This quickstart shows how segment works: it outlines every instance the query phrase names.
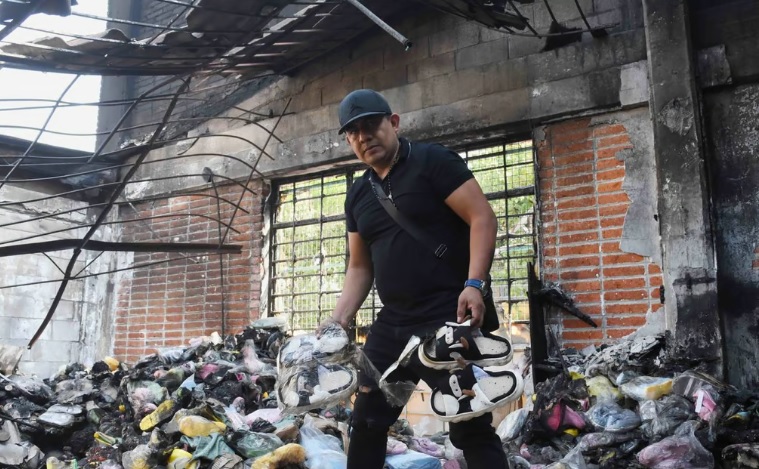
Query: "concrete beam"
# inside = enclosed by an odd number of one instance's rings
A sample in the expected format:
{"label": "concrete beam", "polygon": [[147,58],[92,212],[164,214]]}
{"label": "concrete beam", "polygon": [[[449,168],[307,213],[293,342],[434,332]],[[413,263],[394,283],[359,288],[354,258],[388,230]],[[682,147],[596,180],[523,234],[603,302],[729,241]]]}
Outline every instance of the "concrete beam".
{"label": "concrete beam", "polygon": [[722,341],[717,303],[716,267],[709,196],[699,109],[699,98],[695,81],[693,54],[690,42],[689,17],[685,0],[643,0],[650,80],[650,106],[653,124],[658,183],[658,219],[662,245],[665,307],[668,329],[675,332],[672,353],[685,358],[712,363],[711,372],[721,373]]}

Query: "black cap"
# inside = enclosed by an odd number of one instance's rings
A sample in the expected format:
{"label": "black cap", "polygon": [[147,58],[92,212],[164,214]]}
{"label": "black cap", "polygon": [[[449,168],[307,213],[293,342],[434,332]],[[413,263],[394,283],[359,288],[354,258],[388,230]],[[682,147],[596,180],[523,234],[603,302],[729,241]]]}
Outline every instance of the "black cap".
{"label": "black cap", "polygon": [[339,108],[339,119],[340,127],[339,134],[343,133],[347,125],[356,120],[365,117],[375,115],[388,115],[392,114],[391,108],[383,96],[374,90],[366,89],[360,89],[349,93],[341,102]]}

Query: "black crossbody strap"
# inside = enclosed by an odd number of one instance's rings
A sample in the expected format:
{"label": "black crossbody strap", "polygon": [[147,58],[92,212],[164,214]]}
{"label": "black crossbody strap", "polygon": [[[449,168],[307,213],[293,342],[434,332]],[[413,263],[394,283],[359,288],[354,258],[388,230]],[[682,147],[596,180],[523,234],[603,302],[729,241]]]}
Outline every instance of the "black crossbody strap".
{"label": "black crossbody strap", "polygon": [[376,196],[381,205],[395,222],[403,229],[424,246],[431,250],[436,257],[442,259],[449,259],[444,256],[448,248],[444,243],[439,243],[430,235],[425,231],[416,225],[402,213],[401,213],[386,194],[381,186],[371,174],[369,180]]}

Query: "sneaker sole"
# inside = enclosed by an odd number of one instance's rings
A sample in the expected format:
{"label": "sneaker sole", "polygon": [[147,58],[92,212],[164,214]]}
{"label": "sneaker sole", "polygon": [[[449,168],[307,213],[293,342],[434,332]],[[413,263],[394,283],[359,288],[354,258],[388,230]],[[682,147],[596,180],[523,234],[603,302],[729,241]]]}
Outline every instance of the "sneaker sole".
{"label": "sneaker sole", "polygon": [[[418,356],[421,363],[426,367],[438,370],[452,370],[461,368],[460,364],[455,361],[447,361],[445,362],[433,361],[428,358],[424,352],[422,343],[418,349]],[[500,366],[509,364],[512,360],[513,356],[513,348],[508,355],[503,357],[485,359],[473,361],[466,361],[466,363],[471,363],[481,367],[490,366]]]}
{"label": "sneaker sole", "polygon": [[446,422],[455,423],[469,420],[489,413],[496,409],[504,406],[520,398],[524,391],[524,381],[522,377],[515,374],[517,384],[513,394],[492,406],[475,412],[471,412],[460,414],[453,416],[443,416],[435,412],[432,408],[432,401],[430,398],[430,408],[434,415],[441,420]]}

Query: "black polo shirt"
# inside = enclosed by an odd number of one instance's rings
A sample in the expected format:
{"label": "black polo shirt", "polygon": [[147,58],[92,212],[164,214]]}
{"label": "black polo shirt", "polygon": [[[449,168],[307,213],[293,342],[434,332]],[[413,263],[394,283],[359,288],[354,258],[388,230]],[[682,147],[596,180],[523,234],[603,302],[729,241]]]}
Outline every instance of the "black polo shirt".
{"label": "black polo shirt", "polygon": [[382,183],[387,194],[389,185],[394,202],[399,210],[438,241],[448,246],[446,257],[453,258],[454,267],[449,260],[435,258],[431,247],[423,245],[404,230],[390,217],[374,195],[369,179],[370,174],[377,178],[370,168],[354,183],[346,197],[345,207],[348,231],[359,233],[370,249],[377,291],[384,306],[377,318],[391,325],[408,326],[442,320],[455,320],[458,297],[467,278],[469,262],[469,226],[446,205],[444,200],[473,175],[461,157],[454,152],[440,145],[418,143],[400,139],[401,151],[399,160]]}

